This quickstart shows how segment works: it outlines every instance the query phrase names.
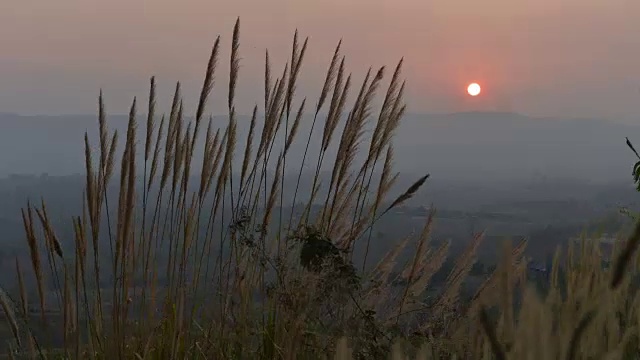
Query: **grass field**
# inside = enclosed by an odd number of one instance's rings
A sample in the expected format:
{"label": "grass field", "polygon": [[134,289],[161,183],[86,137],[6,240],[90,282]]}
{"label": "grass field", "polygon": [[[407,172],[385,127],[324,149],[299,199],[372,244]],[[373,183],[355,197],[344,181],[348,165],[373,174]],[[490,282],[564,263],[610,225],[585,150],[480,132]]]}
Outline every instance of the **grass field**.
{"label": "grass field", "polygon": [[[227,93],[228,123],[218,128],[205,114],[222,50],[216,38],[206,67],[201,94],[193,119],[188,121],[178,82],[168,114],[160,114],[156,104],[155,79],[151,79],[145,119],[139,127],[140,100],[133,99],[126,135],[109,131],[102,94],[99,100],[99,141],[93,145],[86,136],[86,175],[84,212],[75,217],[73,247],[63,246],[50,222],[45,203],[27,205],[22,212],[30,257],[28,263],[15,263],[21,291],[15,297],[3,292],[0,299],[7,321],[1,330],[12,348],[7,358],[167,359],[370,359],[374,358],[459,359],[626,359],[638,358],[640,315],[634,277],[638,268],[636,249],[640,235],[637,227],[624,246],[614,249],[615,266],[603,268],[598,245],[586,240],[572,244],[565,263],[554,262],[546,295],[526,281],[525,243],[503,246],[500,265],[469,301],[460,301],[460,290],[474,262],[483,235],[471,239],[448,276],[446,288],[434,299],[425,300],[432,276],[441,268],[450,244],[431,244],[432,213],[426,215],[421,233],[397,240],[392,250],[366,272],[351,262],[354,243],[365,244],[368,252],[373,225],[390,210],[402,205],[429,181],[426,173],[401,193],[389,193],[398,176],[393,169],[393,135],[405,111],[402,60],[393,68],[370,69],[360,84],[350,74],[338,45],[328,61],[326,79],[314,102],[297,94],[296,87],[308,42],[295,34],[289,62],[280,68],[273,67],[266,52],[264,92],[249,124],[237,123],[235,103],[240,56],[240,21],[233,29],[228,84],[217,84],[216,93]],[[295,193],[293,202],[306,204],[300,217],[281,216],[284,173],[294,172],[301,177],[306,166],[316,170],[311,193]],[[314,113],[312,134],[297,133],[303,113]],[[303,163],[292,163],[286,159],[293,146],[305,154]],[[319,153],[306,152],[312,135],[323,139]],[[238,126],[248,126],[246,147],[238,147]],[[49,300],[45,283],[57,283],[56,301]],[[119,186],[118,198],[104,197],[112,182]],[[33,293],[23,285],[25,276],[36,276]],[[195,192],[186,185],[192,175],[200,179]],[[413,257],[399,262],[397,254],[409,248]],[[321,183],[319,173],[328,170],[332,175],[329,183]],[[203,162],[194,166],[195,152],[201,151]],[[116,278],[108,288],[101,287],[104,278]],[[320,211],[311,213],[311,205],[321,205]],[[213,223],[225,224],[219,232]],[[203,211],[212,215],[203,221]],[[335,148],[336,157],[327,156]]]}

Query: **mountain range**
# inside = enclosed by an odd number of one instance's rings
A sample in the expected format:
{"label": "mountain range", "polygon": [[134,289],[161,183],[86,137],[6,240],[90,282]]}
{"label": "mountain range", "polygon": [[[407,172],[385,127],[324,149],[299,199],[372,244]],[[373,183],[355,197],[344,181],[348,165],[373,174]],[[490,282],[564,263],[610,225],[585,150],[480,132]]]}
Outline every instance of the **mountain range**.
{"label": "mountain range", "polygon": [[[570,119],[536,118],[514,113],[486,112],[467,112],[444,114],[407,114],[396,132],[394,143],[396,169],[401,172],[415,174],[428,172],[442,180],[457,180],[487,182],[529,179],[534,177],[555,178],[578,178],[589,181],[621,181],[629,179],[634,156],[625,145],[625,137],[640,139],[640,127],[595,119]],[[88,131],[92,144],[97,144],[97,115],[41,116],[25,116],[0,112],[0,176],[27,173],[61,175],[84,172],[84,132]],[[298,137],[291,152],[292,162],[299,164],[313,119],[307,115],[301,124]],[[311,140],[310,155],[315,159],[319,146],[324,118],[320,116]],[[121,140],[125,136],[127,116],[109,116],[109,129],[118,129]],[[239,116],[238,121],[238,149],[243,149],[245,136],[249,123],[249,117]],[[138,116],[139,145],[143,143],[145,116]],[[227,122],[226,116],[217,116],[213,118],[215,126],[223,128]],[[333,159],[334,154],[330,153],[327,162]]]}

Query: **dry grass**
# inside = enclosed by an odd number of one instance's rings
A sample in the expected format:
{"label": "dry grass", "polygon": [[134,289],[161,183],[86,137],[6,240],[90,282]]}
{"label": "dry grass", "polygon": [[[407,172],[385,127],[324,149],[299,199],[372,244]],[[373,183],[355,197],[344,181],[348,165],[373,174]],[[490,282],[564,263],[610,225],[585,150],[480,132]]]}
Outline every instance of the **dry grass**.
{"label": "dry grass", "polygon": [[[221,53],[219,37],[214,41],[194,119],[186,119],[179,82],[168,115],[157,116],[155,77],[151,78],[142,159],[137,159],[138,101],[133,100],[123,149],[117,149],[119,135],[108,130],[102,92],[99,98],[99,156],[94,161],[90,141],[86,136],[86,183],[83,213],[74,218],[74,242],[61,243],[51,225],[44,202],[38,209],[28,204],[22,215],[37,286],[40,318],[34,321],[27,313],[27,297],[19,263],[17,269],[21,290],[19,307],[1,292],[0,302],[10,322],[14,340],[12,355],[34,358],[56,357],[45,350],[55,346],[54,337],[62,332],[63,344],[57,348],[64,358],[115,359],[283,359],[316,358],[381,358],[391,353],[396,360],[410,353],[418,359],[447,358],[581,358],[624,350],[624,344],[636,342],[636,298],[625,270],[634,255],[635,237],[623,254],[612,283],[598,261],[598,254],[585,245],[569,264],[567,295],[555,279],[550,294],[543,300],[522,281],[527,267],[521,257],[525,244],[505,249],[502,266],[480,288],[470,304],[462,305],[458,295],[483,236],[477,235],[457,261],[447,280],[448,286],[438,299],[424,304],[424,295],[432,277],[443,264],[449,244],[435,248],[429,243],[433,217],[426,218],[423,231],[414,238],[398,239],[396,246],[368,273],[351,263],[355,243],[365,241],[368,252],[373,225],[389,211],[412,197],[427,182],[427,174],[399,195],[388,194],[397,176],[393,171],[393,135],[405,110],[401,60],[394,70],[376,117],[372,115],[377,93],[383,85],[385,68],[368,72],[351,106],[347,104],[353,81],[337,44],[319,95],[301,164],[292,164],[286,157],[296,142],[307,99],[298,100],[296,85],[308,43],[294,36],[291,57],[280,76],[274,79],[268,51],[265,56],[265,106],[254,108],[244,149],[238,149],[238,123],[235,106],[240,56],[240,22],[233,29],[228,88],[228,124],[217,130],[209,117],[203,144],[198,144]],[[284,174],[290,170],[298,173],[292,204],[284,204]],[[305,165],[315,167],[310,194],[298,193]],[[319,122],[322,145],[315,159],[307,152]],[[526,292],[517,316],[512,312],[513,293],[518,285]],[[45,303],[45,283],[54,279],[57,304]],[[510,310],[499,312],[497,326],[482,309],[494,305]],[[200,174],[192,174],[195,150],[203,148]],[[304,202],[302,214],[285,216],[282,208]],[[119,190],[117,200],[106,195],[115,175]],[[413,257],[403,264],[398,262],[399,253],[412,246]],[[62,313],[62,323],[53,324],[48,311],[53,308]],[[322,185],[319,175],[324,168],[331,172],[330,182]],[[328,166],[325,159],[333,146],[338,153]],[[232,168],[237,154],[242,155],[240,172]],[[614,319],[621,314],[627,317],[623,325]],[[121,158],[118,173],[114,172],[117,157]]]}

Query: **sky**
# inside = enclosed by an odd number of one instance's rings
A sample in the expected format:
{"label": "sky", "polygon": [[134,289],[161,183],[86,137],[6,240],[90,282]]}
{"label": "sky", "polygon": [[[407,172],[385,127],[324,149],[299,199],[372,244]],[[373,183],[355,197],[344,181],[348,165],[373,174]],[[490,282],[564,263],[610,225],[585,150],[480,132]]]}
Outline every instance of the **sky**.
{"label": "sky", "polygon": [[[448,112],[478,110],[518,112],[536,116],[571,117],[596,117],[631,123],[640,118],[640,2],[636,0],[355,0],[236,0],[232,1],[176,0],[4,0],[0,8],[0,112],[15,112],[23,114],[70,114],[95,113],[98,91],[104,89],[108,113],[126,113],[134,95],[146,99],[149,77],[155,75],[159,86],[160,104],[168,110],[170,97],[176,81],[182,81],[187,106],[194,107],[210,49],[216,36],[221,34],[224,47],[210,111],[224,114],[230,38],[236,16],[241,18],[241,71],[237,101],[239,112],[247,112],[263,98],[264,51],[269,48],[274,74],[279,73],[289,55],[293,33],[297,28],[301,36],[309,36],[309,48],[300,79],[298,94],[316,99],[335,45],[341,39],[348,69],[359,83],[369,67],[390,66],[389,76],[399,58],[405,58],[404,76],[408,81],[406,98],[410,112]],[[482,85],[483,93],[477,99],[465,95],[466,84],[476,81]]]}

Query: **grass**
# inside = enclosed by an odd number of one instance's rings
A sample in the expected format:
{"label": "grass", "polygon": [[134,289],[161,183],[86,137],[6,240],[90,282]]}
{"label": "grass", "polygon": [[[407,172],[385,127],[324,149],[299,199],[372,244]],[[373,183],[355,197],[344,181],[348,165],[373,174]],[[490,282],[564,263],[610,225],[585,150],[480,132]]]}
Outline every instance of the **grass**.
{"label": "grass", "polygon": [[[85,135],[86,179],[83,213],[73,219],[75,238],[67,243],[56,237],[44,200],[39,206],[28,204],[22,213],[31,264],[15,263],[20,290],[15,300],[3,291],[0,299],[12,336],[10,356],[14,358],[161,359],[246,359],[385,358],[404,359],[407,353],[413,358],[536,359],[622,358],[626,354],[638,354],[638,300],[629,275],[637,270],[635,250],[639,235],[636,229],[612,271],[602,267],[597,247],[587,242],[570,249],[567,264],[554,263],[549,293],[543,297],[526,282],[526,264],[522,257],[526,242],[504,248],[501,264],[469,302],[460,301],[460,289],[472,265],[483,235],[473,238],[449,274],[446,288],[434,299],[424,300],[432,276],[442,267],[449,243],[435,247],[429,242],[434,213],[426,218],[421,233],[400,240],[374,266],[368,266],[373,227],[390,210],[403,204],[426,184],[428,173],[400,194],[390,194],[398,175],[393,170],[393,136],[405,110],[401,59],[385,83],[386,68],[370,70],[357,88],[337,44],[315,105],[295,92],[308,43],[295,34],[290,59],[274,79],[268,51],[265,55],[264,104],[254,107],[243,148],[238,145],[238,123],[235,102],[240,56],[240,20],[233,29],[227,97],[227,124],[219,128],[205,115],[221,52],[219,37],[213,44],[194,118],[187,118],[178,82],[168,115],[157,115],[155,78],[151,78],[144,132],[139,135],[138,100],[132,102],[126,135],[108,131],[102,92],[99,98],[99,138],[96,146]],[[289,172],[297,175],[291,203],[284,203],[285,176]],[[305,167],[313,169],[312,189],[307,194],[299,190]],[[299,129],[304,113],[313,113],[312,130],[300,139]],[[353,263],[355,244],[365,244],[364,264]],[[36,294],[30,294],[25,285],[26,267],[35,278]],[[302,163],[293,163],[289,157],[294,145],[304,149]],[[320,135],[321,147],[316,155],[310,151],[311,139]],[[118,198],[107,197],[107,188],[113,184],[119,189]],[[285,215],[283,208],[302,203],[300,211]],[[413,256],[403,263],[397,259],[408,248]],[[331,180],[323,185],[320,174],[328,169]],[[194,160],[197,150],[203,159],[198,171]],[[558,282],[559,269],[566,269],[565,283]],[[54,297],[48,296],[48,282],[55,283]]]}

